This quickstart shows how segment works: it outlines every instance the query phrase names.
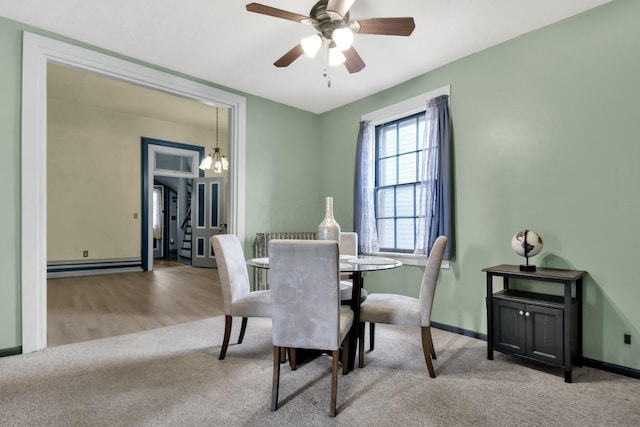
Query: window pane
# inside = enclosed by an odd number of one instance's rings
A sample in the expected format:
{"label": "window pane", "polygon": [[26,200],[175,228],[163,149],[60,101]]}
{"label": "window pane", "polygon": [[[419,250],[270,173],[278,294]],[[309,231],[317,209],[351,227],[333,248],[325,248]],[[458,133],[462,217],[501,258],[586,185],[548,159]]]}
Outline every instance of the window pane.
{"label": "window pane", "polygon": [[417,146],[416,135],[416,120],[412,118],[411,120],[407,120],[400,123],[399,128],[399,154],[408,152],[415,151]]}
{"label": "window pane", "polygon": [[378,186],[382,186],[393,185],[397,183],[397,171],[396,167],[397,163],[397,157],[393,157],[389,158],[380,160],[379,164],[378,177]]}
{"label": "window pane", "polygon": [[413,218],[409,219],[397,219],[397,248],[404,250],[414,250],[414,219]]}
{"label": "window pane", "polygon": [[396,213],[397,217],[411,217],[415,216],[414,209],[415,204],[414,193],[414,186],[404,186],[396,188]]}
{"label": "window pane", "polygon": [[392,188],[388,189],[383,189],[378,192],[378,201],[377,214],[378,218],[384,218],[393,217],[395,212],[395,190]]}
{"label": "window pane", "polygon": [[381,157],[394,156],[397,152],[397,136],[396,125],[391,125],[393,126],[383,127],[382,131],[381,140],[379,145],[380,149],[379,156]]}
{"label": "window pane", "polygon": [[156,152],[155,163],[156,169],[183,172],[188,172],[192,171],[192,158],[190,157],[171,154]]}
{"label": "window pane", "polygon": [[399,163],[398,168],[399,168],[398,175],[398,184],[411,183],[418,181],[417,177],[416,152],[413,152],[409,154],[402,155],[397,158]]}
{"label": "window pane", "polygon": [[381,248],[395,248],[394,223],[395,221],[392,219],[384,219],[378,221],[378,235],[379,243]]}

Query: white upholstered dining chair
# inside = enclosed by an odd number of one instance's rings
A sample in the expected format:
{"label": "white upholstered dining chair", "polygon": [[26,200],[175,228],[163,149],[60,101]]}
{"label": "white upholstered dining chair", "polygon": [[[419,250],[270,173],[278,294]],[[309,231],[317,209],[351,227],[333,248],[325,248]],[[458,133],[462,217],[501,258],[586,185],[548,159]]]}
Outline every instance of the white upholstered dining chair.
{"label": "white upholstered dining chair", "polygon": [[225,317],[225,329],[222,347],[220,352],[219,359],[224,360],[229,343],[232,326],[232,320],[234,316],[241,317],[242,321],[238,344],[242,343],[246,329],[248,317],[272,317],[271,295],[269,290],[255,291],[251,292],[249,278],[243,250],[238,237],[232,234],[222,234],[211,237],[211,242],[217,262],[223,299],[223,305]]}
{"label": "white upholstered dining chair", "polygon": [[270,280],[273,308],[273,319],[272,330],[274,351],[273,360],[273,377],[271,410],[275,411],[278,407],[280,368],[282,349],[288,349],[292,370],[296,369],[296,349],[304,349],[330,351],[332,358],[332,379],[330,403],[330,413],[332,417],[336,415],[337,385],[339,350],[343,346],[343,374],[347,373],[348,336],[353,323],[353,312],[350,308],[340,305],[339,278],[339,251],[337,242],[324,240],[271,240],[269,244],[270,272]]}
{"label": "white upholstered dining chair", "polygon": [[[341,257],[356,257],[358,254],[358,235],[354,232],[340,232],[339,251]],[[342,274],[340,280],[340,297],[344,304],[345,303],[351,300],[352,292],[352,281],[348,276],[348,274]]]}
{"label": "white upholstered dining chair", "polygon": [[359,366],[364,367],[364,326],[366,322],[370,322],[370,328],[376,323],[380,323],[421,327],[421,333],[423,352],[425,360],[429,373],[432,378],[436,377],[432,361],[436,356],[432,338],[430,325],[432,307],[441,264],[448,238],[440,235],[436,240],[429,255],[421,285],[419,299],[402,295],[377,293],[368,295],[367,299],[361,303],[359,331]]}

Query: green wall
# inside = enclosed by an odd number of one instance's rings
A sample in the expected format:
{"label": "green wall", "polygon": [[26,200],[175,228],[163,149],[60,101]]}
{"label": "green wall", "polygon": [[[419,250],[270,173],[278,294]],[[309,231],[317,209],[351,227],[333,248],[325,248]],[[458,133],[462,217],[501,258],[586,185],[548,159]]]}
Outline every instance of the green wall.
{"label": "green wall", "polygon": [[[358,122],[362,115],[450,83],[453,129],[455,256],[450,270],[443,270],[434,307],[433,320],[470,330],[486,333],[483,267],[521,261],[510,248],[510,238],[525,227],[539,232],[545,241],[543,252],[532,260],[540,266],[586,269],[584,319],[584,355],[589,358],[640,370],[640,313],[636,308],[640,290],[634,275],[636,224],[640,211],[638,166],[640,162],[640,55],[637,43],[640,38],[640,1],[618,0],[606,5],[459,60],[383,92],[318,116],[247,95],[247,169],[246,232],[247,254],[251,253],[252,236],[258,231],[313,230],[322,219],[324,196],[334,196],[336,218],[346,232],[352,228],[353,169]],[[0,248],[0,349],[20,345],[20,183],[19,157],[20,95],[20,31],[26,27],[0,18],[0,129],[3,139],[0,151],[0,173],[9,186],[5,194],[16,207],[1,213],[3,238]],[[394,271],[368,275],[365,285],[372,291],[386,290],[415,295],[424,269],[406,266]],[[623,345],[623,333],[633,334],[632,345]]]}
{"label": "green wall", "polygon": [[21,334],[20,324],[21,320],[20,251],[20,160],[21,86],[21,36],[18,32],[15,25],[0,18],[0,176],[5,183],[3,192],[7,209],[0,209],[0,281],[0,350],[20,346]]}
{"label": "green wall", "polygon": [[[510,241],[515,232],[526,228],[537,231],[544,239],[544,251],[531,261],[543,266],[586,270],[584,313],[584,357],[640,370],[640,288],[635,273],[637,232],[640,215],[640,34],[640,1],[620,0],[459,60],[398,86],[323,115],[322,123],[336,132],[322,140],[326,153],[340,152],[344,157],[334,156],[340,175],[324,175],[323,189],[334,189],[335,205],[351,204],[353,188],[338,182],[351,182],[358,122],[361,115],[445,85],[451,84],[451,113],[453,124],[455,255],[450,270],[443,270],[435,301],[433,319],[439,322],[486,334],[484,267],[523,261],[511,250]],[[390,290],[416,296],[423,268],[405,266],[399,271],[368,275],[364,285],[372,291]],[[339,213],[336,219],[343,227],[352,225],[351,213]],[[623,344],[623,333],[632,333],[632,345]]]}

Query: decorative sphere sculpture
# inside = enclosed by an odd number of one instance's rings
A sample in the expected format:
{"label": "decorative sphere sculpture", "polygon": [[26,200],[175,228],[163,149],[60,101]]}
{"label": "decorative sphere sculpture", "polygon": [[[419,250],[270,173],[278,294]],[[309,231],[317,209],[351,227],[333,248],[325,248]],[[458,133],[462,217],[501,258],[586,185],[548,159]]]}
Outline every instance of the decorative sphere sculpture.
{"label": "decorative sphere sculpture", "polygon": [[528,258],[537,255],[542,250],[543,242],[540,236],[535,232],[528,230],[524,230],[515,234],[511,242],[512,248],[517,254],[526,258],[526,265],[521,265],[519,270],[528,271],[535,271],[535,265],[529,265]]}

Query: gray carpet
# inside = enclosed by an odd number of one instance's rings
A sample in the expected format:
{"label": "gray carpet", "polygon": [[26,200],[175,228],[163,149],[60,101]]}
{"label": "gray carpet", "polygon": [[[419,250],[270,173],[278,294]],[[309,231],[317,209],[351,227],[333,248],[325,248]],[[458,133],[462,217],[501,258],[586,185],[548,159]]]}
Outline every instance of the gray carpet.
{"label": "gray carpet", "polygon": [[[524,362],[520,359],[496,353],[496,361],[486,360],[486,342],[434,329],[434,340],[438,358],[435,363],[438,379],[429,378],[422,357],[418,330],[378,324],[375,351],[365,354],[366,366],[338,379],[338,416],[334,419],[329,418],[330,358],[324,355],[292,371],[285,365],[281,371],[280,409],[272,413],[269,408],[272,376],[270,320],[250,319],[244,344],[230,346],[225,361],[218,360],[224,322],[222,316],[205,320],[112,338],[51,348],[40,352],[0,359],[0,425],[9,426],[304,426],[346,425],[353,426],[523,426],[636,426],[640,425],[640,381],[585,367],[574,370],[574,384],[564,384],[562,369]],[[237,323],[233,336],[237,338]]]}

